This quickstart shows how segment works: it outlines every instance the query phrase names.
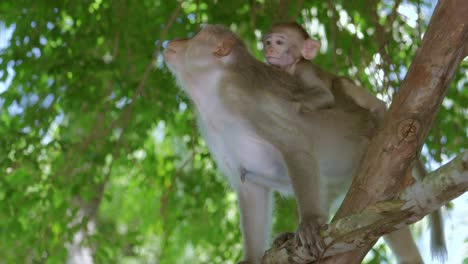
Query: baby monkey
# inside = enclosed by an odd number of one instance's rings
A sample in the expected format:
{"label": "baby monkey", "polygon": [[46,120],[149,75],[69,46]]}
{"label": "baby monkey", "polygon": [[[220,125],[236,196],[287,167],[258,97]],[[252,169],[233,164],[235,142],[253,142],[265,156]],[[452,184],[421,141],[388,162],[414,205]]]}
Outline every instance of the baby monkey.
{"label": "baby monkey", "polygon": [[[335,103],[332,89],[339,89],[361,107],[370,110],[381,122],[386,108],[384,103],[362,87],[356,85],[349,79],[331,74],[322,70],[315,65],[309,62],[315,58],[320,47],[320,42],[311,38],[305,30],[298,24],[294,22],[280,23],[273,25],[269,33],[266,34],[264,40],[264,51],[266,59],[269,64],[277,67],[301,79],[307,91],[308,99],[300,103],[296,103],[295,107],[300,112],[329,107]],[[312,109],[309,105],[314,106]]]}

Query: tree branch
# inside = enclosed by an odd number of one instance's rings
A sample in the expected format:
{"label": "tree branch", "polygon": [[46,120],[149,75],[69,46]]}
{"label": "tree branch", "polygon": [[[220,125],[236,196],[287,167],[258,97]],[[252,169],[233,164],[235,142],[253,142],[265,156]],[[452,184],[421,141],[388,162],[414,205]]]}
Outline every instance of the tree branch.
{"label": "tree branch", "polygon": [[[380,202],[366,208],[361,212],[333,221],[321,231],[323,253],[322,258],[329,257],[347,252],[365,246],[369,240],[374,240],[385,234],[390,233],[407,225],[418,221],[428,214],[436,210],[449,201],[468,191],[468,153],[462,153],[461,155],[437,170],[431,173],[421,181],[414,184],[404,189],[397,199]],[[308,256],[306,248],[298,247],[292,239],[267,251],[263,260],[263,264],[307,263],[317,260]]]}

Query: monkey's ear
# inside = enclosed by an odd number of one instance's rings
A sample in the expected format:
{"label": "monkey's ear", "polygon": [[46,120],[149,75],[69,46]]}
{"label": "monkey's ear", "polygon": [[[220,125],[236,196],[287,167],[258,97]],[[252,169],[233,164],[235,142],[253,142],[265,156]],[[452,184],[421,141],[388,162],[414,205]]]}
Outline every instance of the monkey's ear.
{"label": "monkey's ear", "polygon": [[226,56],[230,54],[236,41],[234,37],[228,36],[230,37],[226,37],[221,41],[220,42],[213,53],[216,57],[222,57]]}
{"label": "monkey's ear", "polygon": [[309,38],[305,40],[301,51],[303,57],[307,60],[313,60],[316,56],[321,45],[320,46],[320,42],[314,39]]}

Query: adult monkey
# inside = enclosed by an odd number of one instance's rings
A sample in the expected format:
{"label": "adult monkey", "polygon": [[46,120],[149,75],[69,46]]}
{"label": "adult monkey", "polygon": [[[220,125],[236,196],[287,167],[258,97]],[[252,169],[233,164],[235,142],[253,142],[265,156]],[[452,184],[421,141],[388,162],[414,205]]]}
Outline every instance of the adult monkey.
{"label": "adult monkey", "polygon": [[[275,23],[263,39],[265,57],[268,63],[298,77],[305,83],[307,88],[313,91],[318,89],[319,86],[321,90],[329,89],[333,86],[340,89],[360,106],[369,110],[376,115],[378,119],[382,119],[386,108],[384,103],[362,87],[356,85],[350,80],[346,78],[337,76],[322,70],[319,67],[307,61],[312,61],[316,56],[320,47],[320,42],[310,37],[303,27],[295,22]],[[310,108],[305,105],[301,107]]]}
{"label": "adult monkey", "polygon": [[[334,93],[339,91],[345,94],[358,105],[372,112],[375,116],[379,124],[383,122],[383,117],[386,109],[384,103],[373,95],[367,90],[355,84],[349,79],[326,72],[310,62],[316,57],[320,47],[320,42],[310,37],[304,28],[295,22],[275,23],[265,36],[263,41],[264,45],[264,54],[268,63],[300,79],[308,90],[316,90],[316,87],[323,87],[323,84]],[[443,228],[442,216],[440,210],[431,214],[430,218],[432,227],[431,240],[431,248],[434,257],[442,259],[446,258],[446,249]],[[403,237],[412,240],[408,230],[400,230],[395,233],[384,237],[386,241],[398,257],[408,254],[408,248],[413,249],[405,243],[401,243]],[[423,164],[418,160],[412,174],[420,179],[426,174]],[[298,102],[302,106],[295,106],[300,109],[309,108],[306,103]],[[306,97],[303,101],[309,101]]]}
{"label": "adult monkey", "polygon": [[[301,93],[304,89],[301,81],[291,75],[262,63],[251,56],[242,42],[234,33],[222,26],[206,26],[193,38],[171,41],[164,53],[166,63],[182,88],[193,101],[202,135],[220,170],[226,175],[238,194],[246,263],[259,263],[267,245],[271,221],[272,191],[277,190],[284,193],[294,192],[297,202],[301,220],[296,235],[297,241],[309,249],[312,255],[318,256],[321,250],[317,247],[319,226],[325,222],[327,214],[327,202],[325,190],[333,190],[329,193],[334,195],[336,191],[346,191],[369,143],[369,136],[375,128],[376,118],[368,111],[358,106],[337,91],[334,97],[342,102],[335,107],[299,113],[292,108],[291,104],[303,100]],[[414,255],[406,256],[408,263],[422,263],[417,249]]]}

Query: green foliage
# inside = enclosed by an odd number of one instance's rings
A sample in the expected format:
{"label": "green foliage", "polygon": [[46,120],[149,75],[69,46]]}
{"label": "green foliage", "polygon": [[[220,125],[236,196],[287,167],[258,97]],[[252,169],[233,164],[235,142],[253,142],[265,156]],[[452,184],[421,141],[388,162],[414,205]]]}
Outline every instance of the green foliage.
{"label": "green foliage", "polygon": [[388,254],[387,249],[383,243],[380,243],[373,247],[370,252],[366,257],[367,264],[380,264],[391,263],[388,258],[387,255]]}
{"label": "green foliage", "polygon": [[[317,63],[327,69],[358,80],[383,97],[392,97],[412,60],[428,18],[421,14],[417,25],[410,26],[404,16],[397,15],[394,23],[387,23],[393,4],[376,4],[370,7],[366,1],[335,1],[332,7],[325,1],[306,1],[299,10],[296,2],[284,10],[278,10],[278,1],[184,1],[173,23],[169,20],[178,6],[178,1],[110,1],[106,0],[64,1],[4,1],[0,2],[0,78],[0,249],[1,263],[64,263],[67,257],[67,249],[77,231],[85,234],[82,244],[92,250],[95,263],[234,263],[240,259],[242,249],[235,195],[215,166],[198,134],[189,102],[179,90],[163,64],[160,52],[152,62],[152,56],[161,44],[170,39],[193,35],[202,23],[220,23],[231,27],[244,39],[252,52],[261,59],[258,33],[267,30],[281,11],[296,16],[298,21],[308,25],[313,36],[327,43],[328,50],[318,56]],[[467,148],[467,119],[468,91],[466,87],[468,65],[465,61],[452,84],[427,142],[427,158],[438,162]],[[274,233],[294,230],[297,222],[293,200],[277,196]],[[387,261],[383,245],[375,249],[370,264]],[[388,31],[381,43],[376,39],[377,24]],[[420,1],[407,1],[407,6],[416,6]],[[324,27],[323,36],[317,26],[319,20]],[[384,14],[375,19],[375,10]],[[143,74],[148,66],[150,70],[148,77]],[[162,34],[168,25],[170,29],[167,35]]]}

